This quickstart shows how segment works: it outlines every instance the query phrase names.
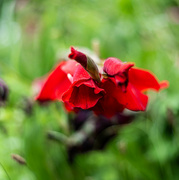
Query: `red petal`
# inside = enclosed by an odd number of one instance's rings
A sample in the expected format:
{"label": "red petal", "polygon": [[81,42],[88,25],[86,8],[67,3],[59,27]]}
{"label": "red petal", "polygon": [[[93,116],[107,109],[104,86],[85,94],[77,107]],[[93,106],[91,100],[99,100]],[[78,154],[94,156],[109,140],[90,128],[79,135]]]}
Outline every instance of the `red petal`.
{"label": "red petal", "polygon": [[84,81],[77,82],[73,84],[72,85],[69,89],[69,90],[64,93],[62,99],[63,101],[67,101],[67,102],[71,103],[72,106],[77,107],[84,109],[88,109],[94,106],[103,95],[106,92],[102,89],[101,89],[95,85],[92,79]]}
{"label": "red petal", "polygon": [[104,63],[103,71],[107,73],[107,74],[112,76],[118,73],[118,65],[119,67],[122,63],[119,59],[111,57],[109,58],[107,58]]}
{"label": "red petal", "polygon": [[78,65],[73,78],[73,83],[70,87],[63,95],[62,100],[67,102],[71,103],[72,106],[77,107],[84,109],[88,109],[94,106],[103,95],[104,95],[105,91],[97,86],[94,81],[93,81],[89,75],[81,65]]}
{"label": "red petal", "polygon": [[118,113],[123,111],[124,107],[123,105],[119,103],[115,97],[113,95],[116,89],[116,86],[114,82],[109,79],[103,79],[101,84],[101,88],[105,89],[106,93],[98,102],[92,109],[97,115],[103,115],[109,118],[117,114]]}
{"label": "red petal", "polygon": [[124,107],[130,110],[137,111],[144,111],[146,108],[148,100],[148,97],[140,92],[137,88],[136,88],[130,83],[128,83],[127,91],[125,92],[124,93],[120,87],[117,88],[115,92],[115,96],[119,103],[123,105],[124,105]]}
{"label": "red petal", "polygon": [[70,113],[68,112],[73,112],[77,113],[80,109],[80,108],[73,107],[70,103],[66,102],[64,102],[64,106],[67,112]]}
{"label": "red petal", "polygon": [[148,71],[140,69],[135,68],[131,68],[129,71],[129,82],[135,86],[139,91],[144,91],[148,89],[153,89],[157,91],[160,89],[160,85],[156,78],[153,74]]}
{"label": "red petal", "polygon": [[105,95],[104,97],[100,99],[96,105],[91,109],[96,113],[94,114],[101,115],[102,115],[108,118],[110,118],[118,113],[123,111],[124,107],[123,105],[119,104],[119,102],[113,97],[109,95]]}
{"label": "red petal", "polygon": [[160,82],[160,89],[165,89],[169,87],[169,82],[166,80],[164,80]]}
{"label": "red petal", "polygon": [[84,69],[79,63],[76,67],[73,78],[73,82],[77,82],[83,80],[87,80],[91,79],[91,77],[85,69]]}
{"label": "red petal", "polygon": [[61,62],[55,69],[48,77],[42,88],[40,93],[39,94],[36,98],[36,100],[41,101],[51,100],[55,100],[57,99],[61,100],[62,94],[68,89],[71,84],[67,76],[67,73],[62,70],[62,67],[68,63],[66,62]]}
{"label": "red petal", "polygon": [[75,61],[67,60],[69,61],[65,61],[64,65],[60,68],[67,74],[69,73],[70,75],[71,73],[72,77],[76,69],[76,66],[79,64]]}
{"label": "red petal", "polygon": [[133,65],[134,67],[134,64],[132,63],[124,63],[120,61],[120,60],[116,58],[111,57],[107,59],[104,63],[103,71],[107,73],[108,75],[113,76],[119,73],[123,73],[128,71]]}
{"label": "red petal", "polygon": [[127,81],[127,77],[125,75],[121,74],[119,77],[119,75],[115,75],[115,81],[117,85],[125,83]]}

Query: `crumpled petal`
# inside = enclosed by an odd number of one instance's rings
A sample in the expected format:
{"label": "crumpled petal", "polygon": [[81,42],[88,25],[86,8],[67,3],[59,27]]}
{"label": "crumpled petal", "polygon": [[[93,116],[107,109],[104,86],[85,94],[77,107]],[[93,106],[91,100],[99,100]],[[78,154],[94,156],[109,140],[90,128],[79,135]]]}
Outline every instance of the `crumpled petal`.
{"label": "crumpled petal", "polygon": [[128,82],[128,72],[134,64],[132,63],[124,63],[119,60],[120,59],[115,58],[111,58],[113,57],[109,58],[105,61],[104,65],[103,70],[107,75],[110,78],[112,78],[113,82],[118,86],[122,87],[123,92],[125,92],[127,88]]}
{"label": "crumpled petal", "polygon": [[47,78],[47,79],[44,84],[40,92],[36,98],[36,100],[40,101],[57,100],[61,100],[61,98],[64,92],[67,91],[71,84],[71,82],[68,77],[68,73],[73,73],[75,65],[73,61],[63,61],[55,68]]}
{"label": "crumpled petal", "polygon": [[105,96],[98,101],[98,103],[91,109],[96,113],[94,114],[101,115],[102,115],[108,118],[110,118],[118,113],[123,111],[124,110],[124,106],[117,101],[114,97],[107,95],[105,95]]}
{"label": "crumpled petal", "polygon": [[72,85],[69,88],[63,95],[62,98],[63,101],[68,102],[73,106],[76,107],[84,109],[88,109],[92,107],[97,103],[100,98],[102,98],[105,93],[104,89],[99,88],[89,75],[84,69],[81,65],[78,65],[76,70],[74,74],[73,81]]}
{"label": "crumpled petal", "polygon": [[104,90],[105,89],[106,94],[104,95],[92,109],[97,115],[102,115],[109,118],[117,114],[118,113],[123,111],[125,107],[117,101],[117,100],[114,93],[116,89],[116,84],[112,81],[109,79],[103,79],[101,86]]}
{"label": "crumpled petal", "polygon": [[110,57],[109,59],[108,57],[104,63],[103,71],[106,73],[108,74],[106,75],[113,76],[117,74],[121,74],[126,72],[127,73],[129,69],[133,66],[134,66],[134,63],[124,63],[120,60],[116,58]]}

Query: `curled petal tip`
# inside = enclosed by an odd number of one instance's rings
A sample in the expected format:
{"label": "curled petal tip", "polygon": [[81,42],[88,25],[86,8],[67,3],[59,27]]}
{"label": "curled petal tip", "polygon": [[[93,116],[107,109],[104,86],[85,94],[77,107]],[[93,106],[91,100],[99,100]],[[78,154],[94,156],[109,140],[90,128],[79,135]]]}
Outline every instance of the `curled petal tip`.
{"label": "curled petal tip", "polygon": [[128,63],[128,69],[129,69],[135,65],[134,63]]}
{"label": "curled petal tip", "polygon": [[164,80],[160,82],[160,89],[165,89],[169,87],[169,82],[166,80]]}
{"label": "curled petal tip", "polygon": [[71,59],[75,59],[77,55],[77,51],[73,48],[75,47],[71,47],[71,53],[67,56]]}

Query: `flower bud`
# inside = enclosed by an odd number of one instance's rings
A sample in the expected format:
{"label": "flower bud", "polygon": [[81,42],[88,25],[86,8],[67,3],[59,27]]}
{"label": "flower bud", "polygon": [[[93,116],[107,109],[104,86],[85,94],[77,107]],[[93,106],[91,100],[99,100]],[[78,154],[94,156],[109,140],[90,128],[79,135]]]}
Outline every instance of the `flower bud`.
{"label": "flower bud", "polygon": [[12,159],[13,159],[18,163],[22,165],[26,165],[26,160],[24,158],[17,154],[13,154],[11,155]]}
{"label": "flower bud", "polygon": [[84,54],[83,53],[76,50],[72,47],[71,48],[71,52],[68,57],[71,59],[74,59],[75,60],[83,66],[83,67],[95,81],[100,82],[100,77],[98,68],[94,61],[88,56]]}

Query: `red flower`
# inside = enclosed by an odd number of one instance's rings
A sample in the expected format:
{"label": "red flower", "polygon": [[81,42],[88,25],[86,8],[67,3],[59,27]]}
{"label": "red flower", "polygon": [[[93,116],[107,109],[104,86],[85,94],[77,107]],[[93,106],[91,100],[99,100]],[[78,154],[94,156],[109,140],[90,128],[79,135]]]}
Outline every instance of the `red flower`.
{"label": "red flower", "polygon": [[104,63],[103,70],[104,74],[99,73],[98,67],[91,58],[71,47],[71,52],[68,57],[77,61],[73,61],[61,62],[58,66],[48,77],[39,94],[36,99],[40,101],[49,100],[62,100],[65,104],[66,108],[71,110],[82,109],[88,109],[93,110],[96,114],[100,114],[105,116],[110,117],[122,111],[126,108],[130,110],[137,111],[145,111],[148,101],[148,96],[144,94],[145,90],[152,89],[157,91],[168,86],[168,82],[163,80],[160,84],[153,74],[145,70],[133,68],[134,64],[132,63],[124,63],[116,58],[108,58]]}

